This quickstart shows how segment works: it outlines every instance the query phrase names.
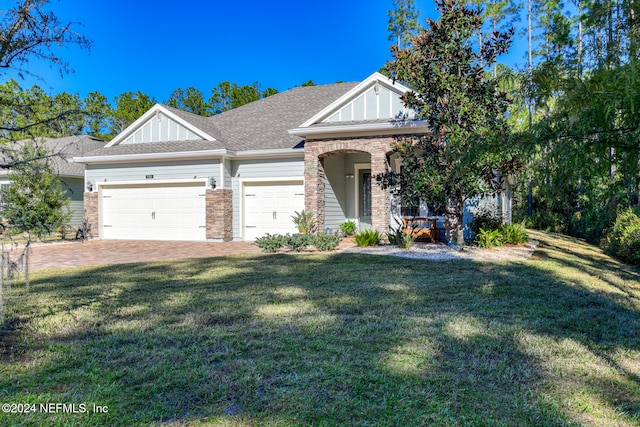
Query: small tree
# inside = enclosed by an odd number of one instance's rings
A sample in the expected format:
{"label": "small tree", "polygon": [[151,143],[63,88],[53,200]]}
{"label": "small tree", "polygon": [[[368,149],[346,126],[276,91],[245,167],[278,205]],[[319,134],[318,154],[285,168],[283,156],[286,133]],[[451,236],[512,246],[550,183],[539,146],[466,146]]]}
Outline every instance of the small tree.
{"label": "small tree", "polygon": [[12,181],[1,193],[0,215],[3,219],[6,229],[11,233],[27,233],[39,239],[49,234],[68,221],[70,215],[68,206],[69,200],[65,196],[65,192],[59,179],[54,173],[50,155],[45,147],[30,141],[12,153],[20,160],[11,170],[7,177]]}
{"label": "small tree", "polygon": [[506,131],[504,118],[508,103],[506,94],[498,91],[495,82],[484,69],[494,63],[498,55],[507,52],[514,31],[496,32],[477,50],[473,49],[472,38],[482,26],[481,13],[455,0],[436,0],[441,15],[439,22],[428,19],[426,28],[413,38],[411,48],[391,47],[393,59],[385,65],[392,79],[404,82],[411,90],[402,97],[406,106],[415,110],[418,118],[426,121],[431,130],[431,135],[398,139],[392,147],[398,155],[402,168],[400,173],[389,172],[377,176],[378,182],[385,188],[391,188],[405,202],[410,199],[420,198],[433,207],[444,207],[450,241],[464,242],[462,220],[465,199],[500,189],[499,178],[505,176],[516,162],[499,142]]}

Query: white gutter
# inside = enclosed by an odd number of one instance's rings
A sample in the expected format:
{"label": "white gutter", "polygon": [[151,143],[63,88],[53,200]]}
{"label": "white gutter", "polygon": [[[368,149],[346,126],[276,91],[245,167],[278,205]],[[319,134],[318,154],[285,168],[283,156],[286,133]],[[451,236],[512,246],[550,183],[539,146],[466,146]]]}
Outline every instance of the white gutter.
{"label": "white gutter", "polygon": [[179,152],[148,153],[138,154],[107,155],[103,156],[74,157],[73,160],[78,163],[114,163],[125,162],[144,161],[167,160],[198,158],[202,158],[221,157],[229,153],[224,149],[217,149],[215,150],[206,150]]}
{"label": "white gutter", "polygon": [[353,125],[355,124],[318,127],[301,127],[288,130],[289,134],[304,137],[326,135],[334,135],[338,134],[345,135],[361,134],[366,135],[424,133],[430,132],[430,128],[427,125],[427,121],[413,121],[376,123]]}
{"label": "white gutter", "polygon": [[288,148],[286,149],[274,149],[252,150],[233,152],[229,152],[228,157],[233,158],[266,158],[275,157],[279,158],[288,157],[297,157],[304,156],[304,148],[292,149]]}

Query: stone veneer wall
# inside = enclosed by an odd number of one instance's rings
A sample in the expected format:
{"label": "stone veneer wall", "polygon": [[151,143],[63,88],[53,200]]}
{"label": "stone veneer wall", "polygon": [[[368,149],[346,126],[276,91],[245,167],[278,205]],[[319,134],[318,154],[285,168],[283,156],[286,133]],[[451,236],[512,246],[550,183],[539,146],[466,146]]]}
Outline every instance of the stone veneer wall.
{"label": "stone veneer wall", "polygon": [[206,189],[206,239],[228,241],[233,240],[232,221],[233,212],[232,201],[232,195],[233,193],[231,189]]}
{"label": "stone veneer wall", "polygon": [[88,225],[88,232],[86,238],[99,238],[98,206],[98,192],[85,192],[83,197],[84,201],[84,219]]}
{"label": "stone veneer wall", "polygon": [[[314,212],[319,222],[319,229],[324,229],[325,209],[325,189],[324,182],[325,174],[323,164],[324,159],[335,154],[354,152],[363,152],[371,155],[371,170],[372,176],[385,172],[388,168],[387,155],[391,150],[390,145],[393,141],[393,137],[369,137],[365,138],[351,138],[324,140],[306,140],[305,145],[305,211]],[[387,232],[391,219],[391,201],[390,194],[374,182],[372,188],[372,228],[382,232]]]}

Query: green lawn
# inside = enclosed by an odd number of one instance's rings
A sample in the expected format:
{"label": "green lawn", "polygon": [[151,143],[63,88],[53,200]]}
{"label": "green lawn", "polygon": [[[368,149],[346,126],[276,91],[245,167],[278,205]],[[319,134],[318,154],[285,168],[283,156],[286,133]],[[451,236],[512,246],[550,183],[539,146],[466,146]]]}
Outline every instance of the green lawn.
{"label": "green lawn", "polygon": [[[34,272],[29,290],[15,284],[8,292],[7,322],[0,349],[0,403],[43,403],[86,404],[87,413],[44,413],[22,414],[0,413],[0,425],[120,425],[143,424],[184,425],[452,425],[532,425],[640,425],[640,272],[605,256],[598,249],[564,237],[533,233],[542,242],[533,260],[515,263],[435,262],[353,254],[252,255],[158,263]],[[108,413],[93,413],[93,404],[107,408]]]}

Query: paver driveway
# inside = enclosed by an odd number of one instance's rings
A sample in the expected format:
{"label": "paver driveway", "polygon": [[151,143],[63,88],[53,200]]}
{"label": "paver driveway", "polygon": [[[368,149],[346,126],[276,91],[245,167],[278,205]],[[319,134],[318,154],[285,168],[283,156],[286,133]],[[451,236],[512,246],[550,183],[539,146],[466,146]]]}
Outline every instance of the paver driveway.
{"label": "paver driveway", "polygon": [[56,243],[34,246],[31,255],[30,269],[35,270],[60,267],[69,267],[116,264],[168,260],[186,258],[195,258],[212,257],[243,253],[260,253],[260,248],[248,242],[227,242],[223,243],[211,242],[178,242],[144,241],[102,240],[91,240],[84,242],[74,242]]}

